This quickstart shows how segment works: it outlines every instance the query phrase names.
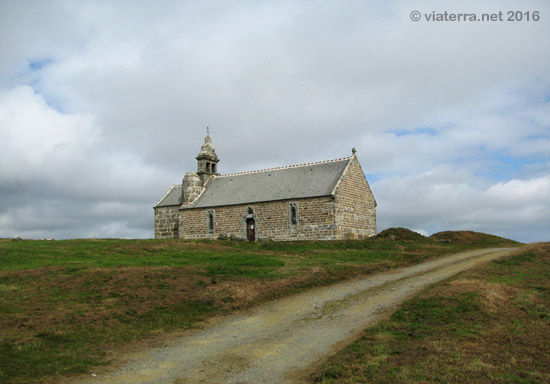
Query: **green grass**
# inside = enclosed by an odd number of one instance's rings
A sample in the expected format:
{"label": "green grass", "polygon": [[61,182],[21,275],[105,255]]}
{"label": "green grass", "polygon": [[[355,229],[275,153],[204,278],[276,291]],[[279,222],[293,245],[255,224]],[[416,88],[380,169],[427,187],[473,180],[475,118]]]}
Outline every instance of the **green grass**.
{"label": "green grass", "polygon": [[394,324],[407,324],[406,328],[400,327],[396,327],[392,334],[394,336],[403,339],[410,339],[421,340],[442,331],[448,334],[460,337],[475,334],[480,324],[476,321],[467,321],[469,315],[479,313],[480,309],[479,303],[476,300],[477,292],[470,292],[452,297],[445,297],[425,298],[412,301],[394,313],[391,319]]}
{"label": "green grass", "polygon": [[[478,247],[478,244],[436,243],[426,238],[387,238],[381,237],[362,241],[258,243],[219,241],[138,240],[100,239],[52,241],[18,241],[0,240],[0,383],[50,383],[58,381],[56,377],[88,372],[95,366],[108,363],[108,351],[116,350],[127,343],[146,340],[193,327],[211,316],[245,308],[260,302],[363,274],[415,263],[445,254]],[[499,246],[512,246],[517,244],[502,238]],[[531,309],[545,316],[542,308]]]}
{"label": "green grass", "polygon": [[477,270],[464,273],[450,280],[427,289],[419,296],[408,301],[388,319],[364,331],[360,338],[337,354],[318,372],[311,376],[311,381],[318,383],[475,383],[531,383],[550,382],[550,283],[550,242],[531,246],[511,257],[492,262]]}
{"label": "green grass", "polygon": [[[342,351],[335,362],[329,364],[321,374],[315,375],[316,382],[329,383],[358,382],[389,383],[405,381],[422,382],[441,379],[432,372],[433,362],[425,358],[428,345],[416,349],[416,353],[424,357],[404,367],[400,365],[401,357],[407,354],[411,348],[435,336],[448,340],[461,339],[471,339],[480,333],[480,320],[476,318],[479,308],[474,294],[469,293],[453,297],[441,298],[425,298],[410,301],[392,315],[390,320],[382,322],[370,329],[358,340]],[[454,353],[452,360],[460,359],[460,354]]]}
{"label": "green grass", "polygon": [[[167,308],[157,308],[143,314],[132,313],[116,314],[110,319],[105,319],[101,327],[80,327],[61,326],[34,334],[32,341],[23,343],[19,340],[1,340],[0,345],[0,382],[8,382],[21,383],[42,381],[44,375],[59,374],[63,375],[87,372],[90,367],[105,364],[105,347],[111,344],[119,344],[142,339],[146,335],[152,335],[161,331],[166,332],[184,329],[191,327],[197,322],[206,319],[213,310],[212,306],[199,302],[184,302],[178,305]],[[116,324],[116,328],[109,327],[109,324]],[[68,324],[72,324],[70,319],[66,319]]]}
{"label": "green grass", "polygon": [[[393,240],[386,238],[373,238],[365,241],[279,242],[255,243],[223,241],[133,240],[105,239],[46,241],[34,241],[30,240],[19,242],[0,240],[0,271],[23,270],[59,266],[70,268],[89,267],[113,268],[119,266],[133,266],[137,267],[156,266],[178,267],[189,266],[207,266],[211,265],[232,267],[245,266],[251,267],[280,266],[283,261],[281,257],[290,256],[298,256],[300,265],[305,266],[324,262],[333,265],[347,264],[357,262],[361,263],[380,259],[401,260],[409,254],[420,251],[429,255],[435,252],[444,252],[457,251],[474,248],[500,246],[517,246],[518,243],[504,239],[488,241],[484,239],[471,244],[437,244],[426,238],[422,241]],[[395,248],[398,244],[405,249]],[[334,257],[335,251],[339,257]]]}
{"label": "green grass", "polygon": [[44,241],[2,242],[0,246],[0,260],[3,271],[61,266],[76,268],[83,266],[109,268],[120,266],[135,267],[158,266],[180,267],[190,265],[206,265],[215,264],[228,265],[249,264],[253,261],[252,265],[269,263],[269,255],[255,255],[253,248],[238,247],[231,243],[226,246],[222,246],[220,251],[208,249],[208,243],[183,243],[172,241],[146,240],[116,240],[84,240]]}

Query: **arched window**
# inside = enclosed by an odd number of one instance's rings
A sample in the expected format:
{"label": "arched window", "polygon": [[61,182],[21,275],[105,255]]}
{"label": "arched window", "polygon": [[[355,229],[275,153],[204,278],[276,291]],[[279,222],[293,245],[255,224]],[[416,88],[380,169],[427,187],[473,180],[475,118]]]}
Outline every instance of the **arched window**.
{"label": "arched window", "polygon": [[247,212],[247,214],[252,215],[254,214],[254,211],[252,207],[248,207]]}
{"label": "arched window", "polygon": [[290,203],[289,207],[290,209],[290,224],[293,225],[297,225],[298,221],[297,206],[298,205],[294,203]]}
{"label": "arched window", "polygon": [[207,211],[207,229],[208,233],[213,233],[214,231],[214,212],[212,211]]}

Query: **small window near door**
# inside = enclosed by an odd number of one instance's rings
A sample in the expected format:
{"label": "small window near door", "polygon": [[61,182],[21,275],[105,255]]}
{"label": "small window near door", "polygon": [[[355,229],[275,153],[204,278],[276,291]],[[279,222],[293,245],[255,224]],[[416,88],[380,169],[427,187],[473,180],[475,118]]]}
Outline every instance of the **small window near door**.
{"label": "small window near door", "polygon": [[207,229],[208,233],[213,233],[214,231],[214,212],[212,211],[207,211]]}
{"label": "small window near door", "polygon": [[290,225],[294,225],[293,226],[297,225],[298,221],[297,204],[295,203],[290,203],[289,206],[290,221]]}

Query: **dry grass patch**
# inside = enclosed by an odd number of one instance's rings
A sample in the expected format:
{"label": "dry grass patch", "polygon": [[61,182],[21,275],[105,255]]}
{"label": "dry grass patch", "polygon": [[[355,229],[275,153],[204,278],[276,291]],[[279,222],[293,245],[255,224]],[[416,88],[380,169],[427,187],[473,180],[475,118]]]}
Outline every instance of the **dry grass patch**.
{"label": "dry grass patch", "polygon": [[443,284],[435,288],[428,293],[425,297],[431,297],[438,296],[443,294],[448,295],[459,294],[467,292],[476,292],[482,309],[489,312],[495,312],[503,306],[507,305],[511,299],[515,296],[515,289],[500,283],[495,283],[486,281],[480,278],[466,277],[464,278],[459,278]]}

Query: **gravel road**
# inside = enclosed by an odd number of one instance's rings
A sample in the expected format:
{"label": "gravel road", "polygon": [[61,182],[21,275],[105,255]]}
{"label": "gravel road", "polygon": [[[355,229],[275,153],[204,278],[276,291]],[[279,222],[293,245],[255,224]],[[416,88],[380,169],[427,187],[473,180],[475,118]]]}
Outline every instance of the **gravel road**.
{"label": "gravel road", "polygon": [[234,315],[213,323],[204,329],[193,331],[187,336],[171,342],[166,346],[138,352],[126,357],[126,364],[111,371],[99,372],[80,382],[86,384],[153,383],[157,384],[212,383],[297,383],[310,372],[314,363],[332,354],[357,337],[363,329],[374,324],[403,301],[423,288],[481,264],[511,253],[516,248],[500,248],[469,251],[444,257],[417,265],[314,290],[256,307],[252,310]]}

